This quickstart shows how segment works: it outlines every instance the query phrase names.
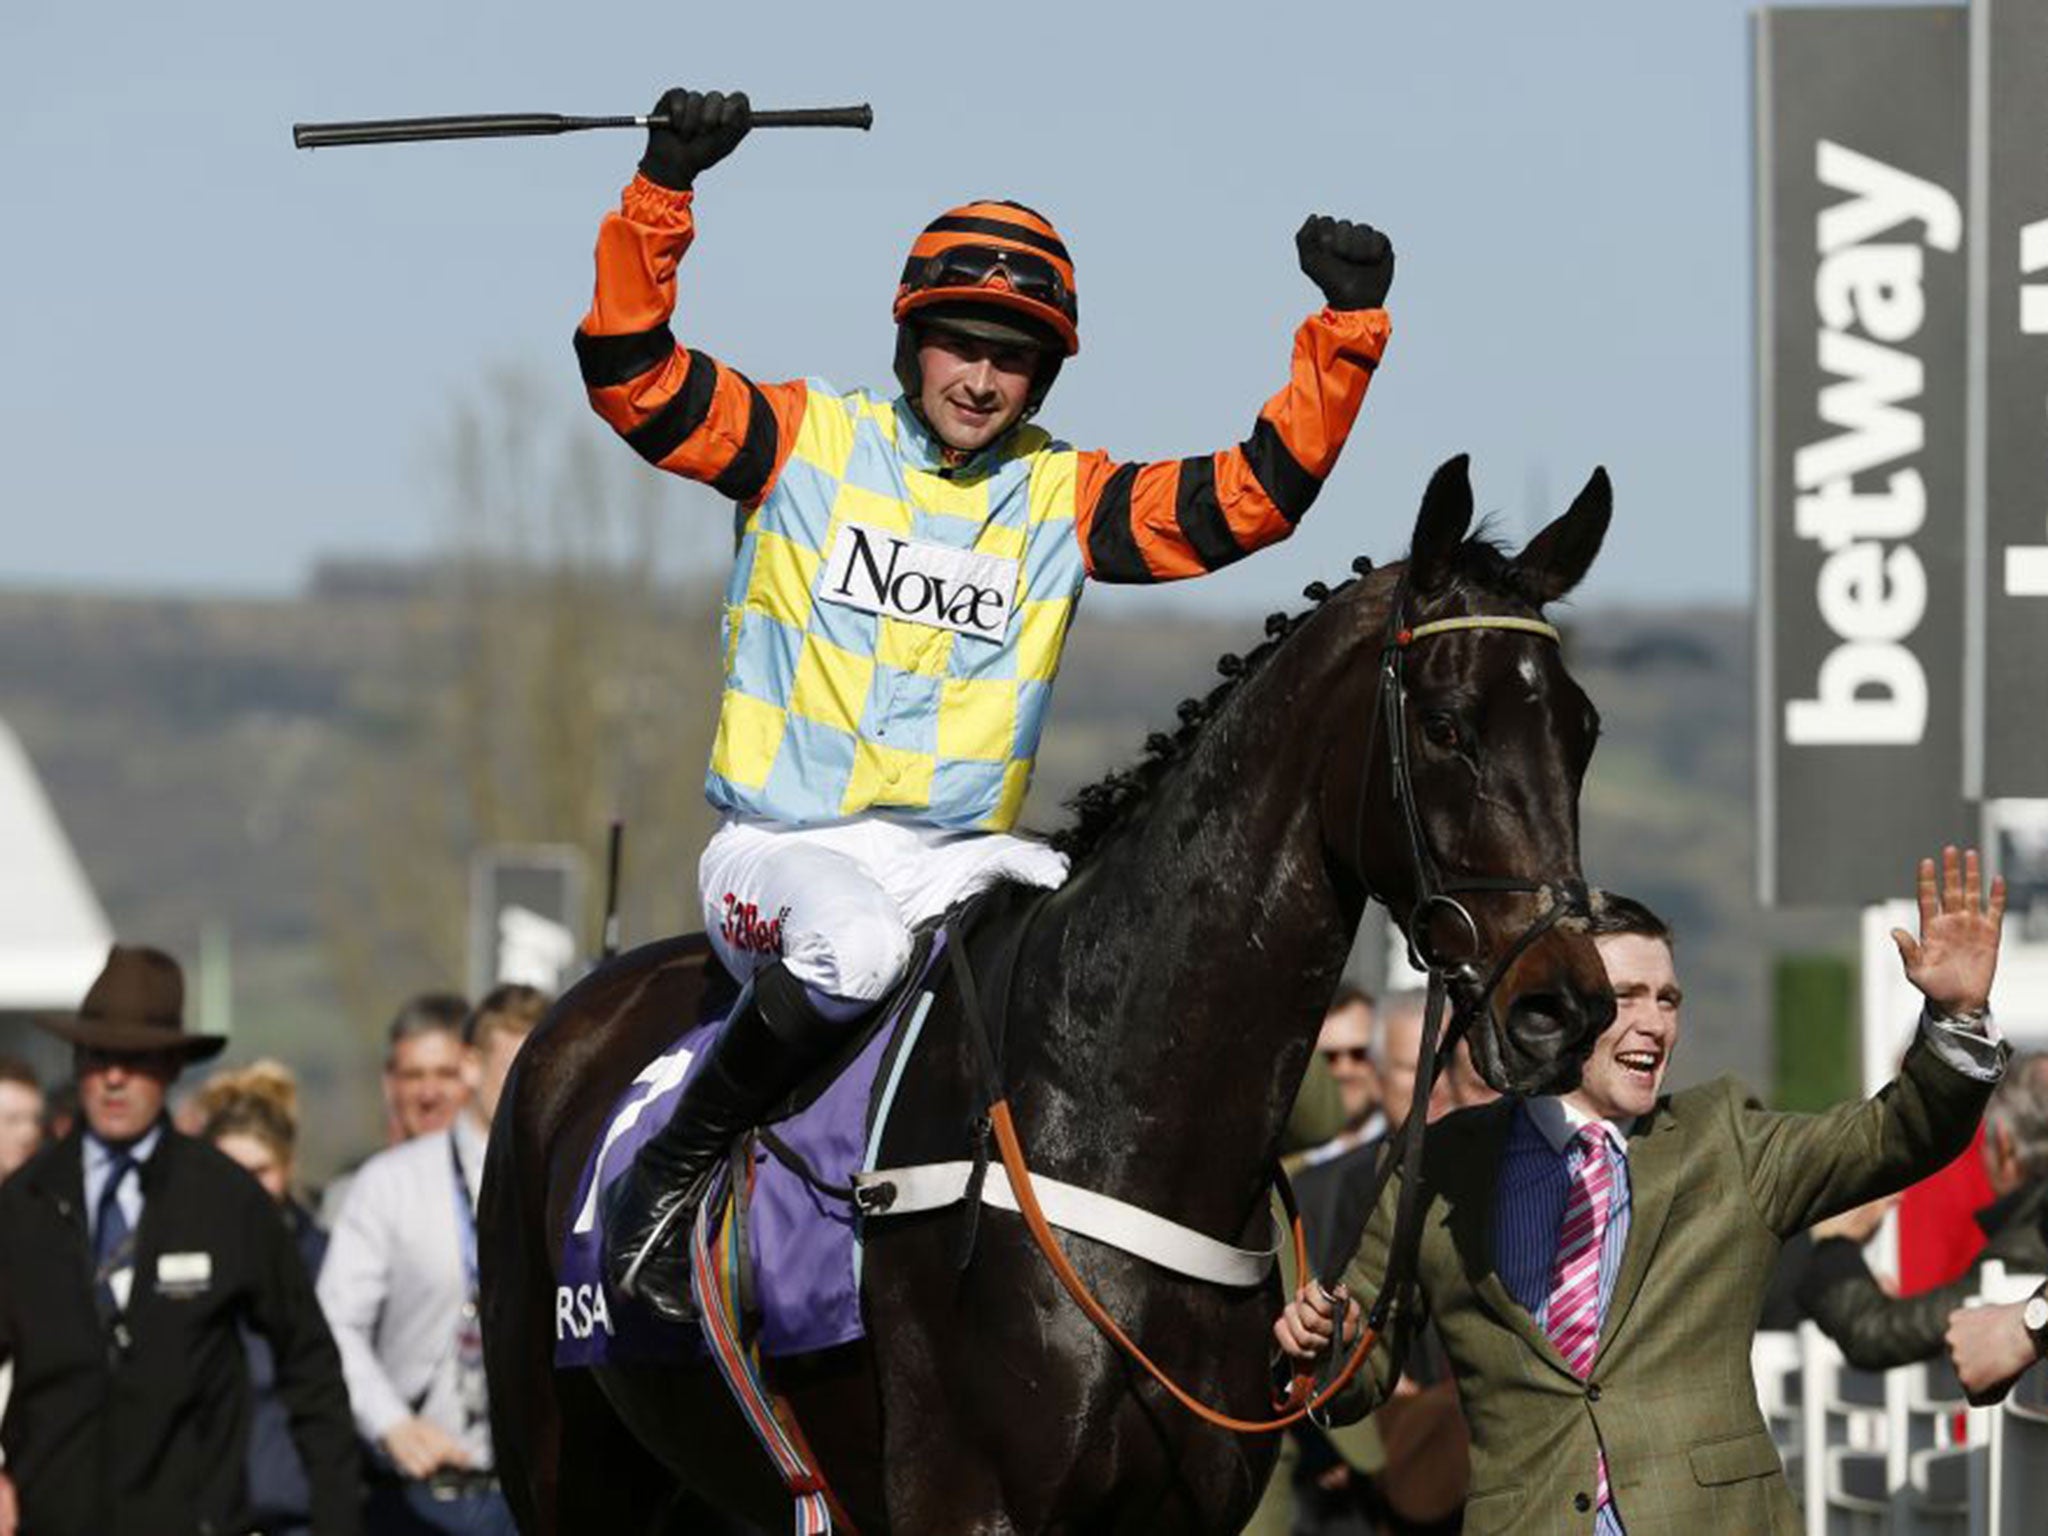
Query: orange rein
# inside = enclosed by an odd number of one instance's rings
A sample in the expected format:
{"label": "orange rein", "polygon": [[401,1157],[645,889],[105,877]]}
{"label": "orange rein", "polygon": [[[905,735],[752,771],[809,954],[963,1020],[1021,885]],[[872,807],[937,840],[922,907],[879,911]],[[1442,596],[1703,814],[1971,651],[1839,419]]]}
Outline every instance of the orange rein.
{"label": "orange rein", "polygon": [[[1239,1434],[1275,1434],[1325,1405],[1353,1379],[1377,1341],[1377,1331],[1368,1326],[1338,1375],[1320,1391],[1314,1390],[1314,1372],[1297,1369],[1286,1397],[1275,1404],[1280,1416],[1266,1420],[1243,1420],[1208,1407],[1175,1382],[1125,1332],[1090,1291],[1073,1266],[1041,1208],[1005,1098],[991,1104],[988,1117],[1018,1208],[1034,1241],[1069,1295],[1100,1331],[1153,1377],[1171,1396],[1204,1422]],[[1298,1274],[1309,1274],[1305,1233],[1298,1213],[1290,1212]]]}

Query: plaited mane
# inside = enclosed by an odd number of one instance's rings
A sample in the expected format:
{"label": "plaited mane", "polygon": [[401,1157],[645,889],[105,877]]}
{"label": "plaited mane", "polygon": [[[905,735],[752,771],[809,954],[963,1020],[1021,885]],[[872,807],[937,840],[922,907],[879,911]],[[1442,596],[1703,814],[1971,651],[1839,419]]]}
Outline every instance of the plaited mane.
{"label": "plaited mane", "polygon": [[[1313,581],[1303,591],[1312,608],[1295,615],[1275,611],[1264,620],[1264,639],[1247,654],[1225,653],[1216,663],[1223,680],[1204,697],[1183,699],[1177,707],[1178,727],[1170,733],[1157,730],[1147,737],[1142,758],[1079,790],[1065,802],[1074,820],[1052,836],[1053,846],[1077,862],[1088,856],[1144,802],[1165,772],[1186,757],[1208,723],[1319,606],[1351,588],[1374,567],[1366,556],[1353,561],[1354,577],[1335,588]],[[1447,594],[1488,593],[1509,595],[1537,607],[1532,596],[1520,590],[1511,555],[1484,527],[1460,546],[1454,560]]]}

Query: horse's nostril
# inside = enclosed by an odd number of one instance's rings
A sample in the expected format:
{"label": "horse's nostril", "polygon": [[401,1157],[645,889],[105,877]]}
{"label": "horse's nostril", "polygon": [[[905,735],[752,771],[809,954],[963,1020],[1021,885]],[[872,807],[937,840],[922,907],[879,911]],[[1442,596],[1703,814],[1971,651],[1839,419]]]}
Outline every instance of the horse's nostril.
{"label": "horse's nostril", "polygon": [[1529,1047],[1549,1043],[1549,1037],[1569,1037],[1576,1012],[1569,993],[1546,992],[1526,994],[1517,999],[1512,1012],[1517,1036]]}

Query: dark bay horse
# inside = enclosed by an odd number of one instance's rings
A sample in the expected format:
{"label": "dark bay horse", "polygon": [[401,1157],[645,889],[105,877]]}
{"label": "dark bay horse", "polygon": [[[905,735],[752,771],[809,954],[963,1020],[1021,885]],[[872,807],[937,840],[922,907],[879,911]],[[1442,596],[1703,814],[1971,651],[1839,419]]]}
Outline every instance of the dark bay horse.
{"label": "dark bay horse", "polygon": [[[1577,584],[1597,552],[1611,511],[1604,472],[1518,555],[1468,536],[1473,498],[1462,457],[1439,469],[1424,497],[1408,561],[1349,581],[1296,620],[1275,616],[1258,651],[1225,661],[1226,682],[1150,743],[1146,762],[1080,797],[1070,881],[1038,909],[1016,954],[1002,1071],[1033,1171],[1108,1194],[1231,1243],[1264,1245],[1270,1171],[1286,1116],[1366,902],[1376,896],[1405,922],[1419,884],[1377,717],[1379,669],[1395,602],[1404,626],[1465,614],[1530,619]],[[1012,1214],[986,1210],[964,1266],[960,1210],[868,1221],[864,1280],[868,1340],[772,1367],[837,1495],[862,1533],[1234,1532],[1255,1504],[1274,1458],[1273,1438],[1212,1429],[1171,1401],[1083,1318]],[[609,1108],[639,1070],[697,1016],[707,946],[689,937],[631,951],[572,988],[518,1057],[493,1134],[482,1209],[487,1351],[500,1472],[527,1534],[655,1531],[679,1489],[770,1530],[788,1528],[790,1499],[707,1365],[552,1370],[554,1266],[581,1169]],[[1552,881],[1579,877],[1577,798],[1599,724],[1550,639],[1505,628],[1439,633],[1405,657],[1403,736],[1421,838],[1446,879]],[[1126,1331],[1198,1398],[1240,1418],[1267,1415],[1276,1285],[1239,1290],[1179,1277],[1106,1245],[1070,1237],[1072,1261]],[[1476,1062],[1505,1091],[1568,1088],[1614,1005],[1591,941],[1565,922],[1516,955],[1472,1026]],[[982,1097],[965,1031],[938,1026],[959,1000],[944,986],[904,1079],[881,1165],[959,1158]],[[1485,957],[1505,957],[1541,914],[1526,889],[1481,889],[1467,898]]]}

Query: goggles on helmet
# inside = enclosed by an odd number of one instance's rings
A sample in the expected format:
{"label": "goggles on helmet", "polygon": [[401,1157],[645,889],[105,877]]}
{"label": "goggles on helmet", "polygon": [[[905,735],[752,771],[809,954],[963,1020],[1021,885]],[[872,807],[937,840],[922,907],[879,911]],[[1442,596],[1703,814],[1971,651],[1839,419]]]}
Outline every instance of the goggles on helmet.
{"label": "goggles on helmet", "polygon": [[984,288],[1006,288],[1017,295],[1055,309],[1072,324],[1078,322],[1075,296],[1051,261],[1030,252],[999,247],[963,244],[950,246],[929,256],[909,258],[901,280],[903,293],[914,294],[940,290],[968,290]]}

